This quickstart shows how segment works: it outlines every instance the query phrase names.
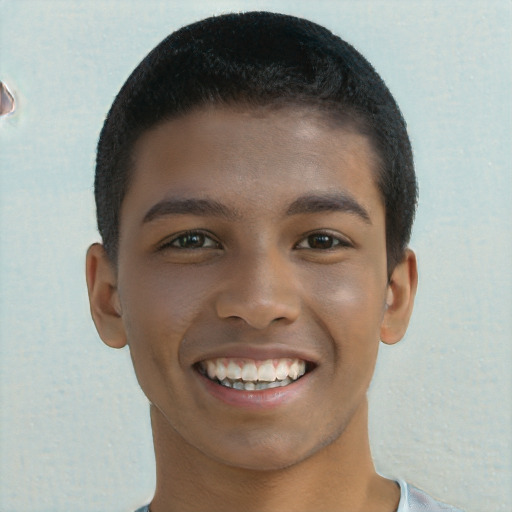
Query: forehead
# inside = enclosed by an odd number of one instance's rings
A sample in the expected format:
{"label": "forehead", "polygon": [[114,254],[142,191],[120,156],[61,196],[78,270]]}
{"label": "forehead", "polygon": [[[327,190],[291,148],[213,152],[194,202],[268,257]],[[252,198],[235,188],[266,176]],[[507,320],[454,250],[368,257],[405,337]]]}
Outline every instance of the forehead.
{"label": "forehead", "polygon": [[305,108],[257,109],[241,109],[210,107],[194,111],[161,124],[143,134],[134,148],[134,168],[122,212],[133,207],[144,209],[150,207],[152,202],[167,195],[190,197],[221,195],[243,210],[274,209],[278,203],[285,205],[293,201],[294,196],[309,193],[328,193],[346,191],[355,196],[369,210],[382,208],[382,202],[375,181],[377,158],[367,137],[359,133],[349,125],[336,124],[320,112]]}

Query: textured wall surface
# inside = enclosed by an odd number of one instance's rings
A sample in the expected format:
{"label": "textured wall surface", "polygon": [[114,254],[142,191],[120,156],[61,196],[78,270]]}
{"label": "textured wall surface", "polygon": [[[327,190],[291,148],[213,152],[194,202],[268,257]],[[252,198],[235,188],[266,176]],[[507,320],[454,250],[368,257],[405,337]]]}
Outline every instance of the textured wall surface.
{"label": "textured wall surface", "polygon": [[420,185],[420,205],[412,243],[419,256],[420,282],[416,308],[407,337],[396,346],[383,347],[371,391],[371,438],[377,466],[384,474],[401,477],[470,512],[510,510],[512,499],[512,381],[512,274],[511,65],[511,1],[432,1],[404,0],[314,1],[154,1],[0,0],[0,79],[10,85],[19,104],[15,114],[0,121],[0,511],[5,512],[127,512],[149,499],[154,485],[154,468],[147,402],[135,382],[128,352],[108,349],[99,341],[89,316],[83,272],[85,249],[96,239],[92,187],[95,143],[104,117],[115,93],[137,62],[163,37],[181,25],[211,14],[235,10],[269,9],[311,18],[346,38],[368,57],[392,89],[410,126]]}

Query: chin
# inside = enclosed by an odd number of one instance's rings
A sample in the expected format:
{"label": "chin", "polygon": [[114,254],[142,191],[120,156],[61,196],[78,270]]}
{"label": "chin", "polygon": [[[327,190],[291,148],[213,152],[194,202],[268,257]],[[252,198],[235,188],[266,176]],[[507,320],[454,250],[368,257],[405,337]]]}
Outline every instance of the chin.
{"label": "chin", "polygon": [[283,454],[270,453],[268,454],[260,454],[256,457],[253,456],[241,457],[240,454],[232,458],[221,460],[223,463],[234,468],[251,471],[269,472],[283,470],[291,467],[301,462],[308,457],[305,456],[301,457]]}
{"label": "chin", "polygon": [[228,446],[224,445],[222,455],[218,454],[212,454],[215,459],[231,467],[253,471],[276,471],[286,469],[302,462],[312,456],[329,443],[329,441],[317,443],[311,447],[304,441],[292,440],[290,436],[286,436],[278,434],[260,434],[255,438],[247,439],[247,443]]}

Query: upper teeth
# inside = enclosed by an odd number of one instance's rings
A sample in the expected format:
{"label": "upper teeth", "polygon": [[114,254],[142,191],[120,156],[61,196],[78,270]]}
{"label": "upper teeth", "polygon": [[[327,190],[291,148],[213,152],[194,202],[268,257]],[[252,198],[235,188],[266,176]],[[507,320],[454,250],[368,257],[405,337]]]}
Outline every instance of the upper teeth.
{"label": "upper teeth", "polygon": [[269,383],[277,381],[284,381],[289,379],[290,382],[296,380],[306,372],[306,364],[304,360],[286,358],[278,359],[270,359],[262,361],[242,359],[222,358],[216,359],[202,361],[199,365],[203,372],[207,374],[210,379],[217,379],[220,381],[227,379],[234,381],[250,382],[255,383],[260,382]]}

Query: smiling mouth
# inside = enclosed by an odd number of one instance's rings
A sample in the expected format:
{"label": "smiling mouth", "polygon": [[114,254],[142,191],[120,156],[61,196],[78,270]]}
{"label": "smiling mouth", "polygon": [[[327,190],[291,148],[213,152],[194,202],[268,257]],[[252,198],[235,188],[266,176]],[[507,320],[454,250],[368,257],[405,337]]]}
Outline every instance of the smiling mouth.
{"label": "smiling mouth", "polygon": [[303,360],[287,358],[260,360],[232,358],[217,358],[202,361],[196,364],[196,370],[210,380],[222,386],[244,391],[256,391],[288,386],[295,382],[312,369],[311,364]]}

